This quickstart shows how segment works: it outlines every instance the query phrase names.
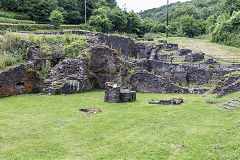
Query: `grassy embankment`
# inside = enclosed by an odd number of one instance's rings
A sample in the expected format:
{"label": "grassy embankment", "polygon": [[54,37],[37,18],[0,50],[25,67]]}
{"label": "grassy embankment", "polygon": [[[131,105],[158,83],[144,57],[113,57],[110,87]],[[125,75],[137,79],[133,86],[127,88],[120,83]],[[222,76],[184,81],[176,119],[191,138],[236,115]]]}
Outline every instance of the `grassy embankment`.
{"label": "grassy embankment", "polygon": [[[153,43],[158,44],[158,40],[166,40],[170,43],[180,44],[179,45],[179,49],[185,48],[193,50],[195,52],[202,52],[206,54],[205,60],[209,58],[213,58],[219,62],[224,64],[239,63],[240,63],[240,48],[233,47],[222,45],[215,43],[214,43],[207,39],[198,39],[183,37],[170,37],[167,39],[162,35],[153,34],[149,34],[145,36],[148,37],[154,37],[154,41],[152,42],[147,42],[149,43]],[[176,62],[181,63],[187,63],[185,62],[184,61],[184,56],[182,57],[174,57],[176,58]],[[174,52],[174,51],[169,52],[162,50],[160,50],[159,54],[164,54]]]}

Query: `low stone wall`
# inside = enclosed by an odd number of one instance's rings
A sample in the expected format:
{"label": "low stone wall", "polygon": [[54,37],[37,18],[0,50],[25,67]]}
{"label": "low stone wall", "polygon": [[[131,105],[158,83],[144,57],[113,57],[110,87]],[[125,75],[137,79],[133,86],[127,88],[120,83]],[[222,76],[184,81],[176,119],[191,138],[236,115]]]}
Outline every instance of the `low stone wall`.
{"label": "low stone wall", "polygon": [[191,53],[187,54],[186,58],[185,56],[185,61],[189,62],[193,63],[191,62],[195,62],[203,60],[205,56],[205,54],[201,52],[197,52],[195,53]]}
{"label": "low stone wall", "polygon": [[187,49],[181,49],[176,52],[179,56],[181,56],[186,55],[193,52],[191,51],[193,50]]}
{"label": "low stone wall", "polygon": [[239,82],[233,83],[232,84],[225,87],[218,93],[218,96],[223,96],[228,94],[231,93],[235,92],[240,91],[240,80]]}
{"label": "low stone wall", "polygon": [[207,91],[204,89],[191,89],[179,87],[173,84],[159,76],[157,76],[146,71],[142,71],[144,72],[139,72],[133,75],[130,79],[130,83],[137,92],[156,93],[177,93],[190,94],[188,93],[197,94],[201,94]]}
{"label": "low stone wall", "polygon": [[228,72],[232,72],[231,70],[215,69],[214,70],[210,69],[199,68],[197,67],[192,67],[188,65],[179,64],[175,64],[163,63],[161,61],[155,60],[149,60],[148,63],[148,69],[146,69],[150,72],[154,72],[155,74],[163,76],[166,79],[172,81],[170,82],[179,83],[185,82],[192,83],[196,83],[203,84],[210,83],[208,82],[214,78],[217,79],[221,79],[224,75],[230,73]]}
{"label": "low stone wall", "polygon": [[136,91],[131,91],[127,89],[121,89],[120,92],[120,101],[123,102],[132,102],[136,100]]}
{"label": "low stone wall", "polygon": [[36,75],[34,72],[27,71],[25,67],[25,65],[21,64],[7,71],[0,73],[0,97],[6,97],[8,96],[21,94],[28,93],[32,93],[33,89],[34,86],[37,80]]}
{"label": "low stone wall", "polygon": [[230,77],[223,77],[220,82],[219,80],[218,82],[215,89],[211,92],[213,93],[217,93],[219,97],[220,96],[223,96],[227,94],[235,92],[240,91],[240,76],[238,75],[233,75]]}
{"label": "low stone wall", "polygon": [[183,99],[181,98],[175,98],[168,100],[164,100],[154,101],[154,100],[149,102],[149,104],[153,104],[168,105],[181,105],[179,104],[183,103]]}
{"label": "low stone wall", "polygon": [[145,59],[143,58],[152,59],[156,59],[157,53],[158,51],[164,47],[163,43],[161,46],[161,44],[157,45],[145,43],[136,43],[134,48],[133,55],[136,58]]}
{"label": "low stone wall", "polygon": [[165,50],[167,51],[178,50],[178,44],[166,43],[165,44]]}

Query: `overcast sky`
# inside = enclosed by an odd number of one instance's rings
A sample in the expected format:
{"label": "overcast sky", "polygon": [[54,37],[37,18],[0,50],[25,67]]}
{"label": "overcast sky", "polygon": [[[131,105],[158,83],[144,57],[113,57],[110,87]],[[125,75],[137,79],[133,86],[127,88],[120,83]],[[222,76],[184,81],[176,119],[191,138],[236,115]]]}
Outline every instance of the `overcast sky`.
{"label": "overcast sky", "polygon": [[[118,6],[121,8],[127,8],[128,11],[135,10],[133,11],[138,12],[142,10],[145,10],[153,8],[157,8],[161,6],[166,5],[167,1],[168,0],[115,0],[118,2]],[[169,0],[170,3],[173,3],[179,1],[183,2],[187,1],[191,1],[189,0]]]}

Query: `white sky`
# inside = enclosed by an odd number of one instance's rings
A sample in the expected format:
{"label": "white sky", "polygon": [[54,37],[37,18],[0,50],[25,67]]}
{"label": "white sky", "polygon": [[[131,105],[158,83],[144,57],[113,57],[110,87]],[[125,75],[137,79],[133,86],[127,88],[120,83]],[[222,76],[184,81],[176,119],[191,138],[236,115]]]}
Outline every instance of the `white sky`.
{"label": "white sky", "polygon": [[[142,10],[145,10],[153,8],[157,8],[161,6],[166,5],[167,1],[168,0],[115,0],[118,2],[118,6],[121,8],[127,8],[127,11],[129,11],[133,10],[134,12],[138,12]],[[183,2],[187,1],[191,1],[189,0],[169,0],[170,3],[178,2],[179,1]]]}

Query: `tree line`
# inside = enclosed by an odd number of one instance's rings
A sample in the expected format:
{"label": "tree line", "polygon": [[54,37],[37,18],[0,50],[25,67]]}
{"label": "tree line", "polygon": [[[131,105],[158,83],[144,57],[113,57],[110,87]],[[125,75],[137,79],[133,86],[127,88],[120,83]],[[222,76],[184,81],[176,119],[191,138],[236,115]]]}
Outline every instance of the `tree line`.
{"label": "tree line", "polygon": [[[53,23],[76,24],[83,24],[85,20],[85,0],[0,0],[0,5],[4,10],[25,13],[29,16],[29,20],[32,20],[38,23],[49,23],[51,20]],[[142,34],[142,24],[141,19],[139,15],[133,12],[128,12],[121,9],[117,7],[116,0],[87,0],[86,6],[87,14],[87,19],[90,25],[94,27],[97,31],[106,32],[110,32],[114,31],[132,33]]]}
{"label": "tree line", "polygon": [[[169,5],[169,19],[170,23],[169,27],[169,31],[172,36],[179,36],[194,37],[203,35],[207,35],[213,42],[217,42],[233,46],[240,47],[240,0],[193,0],[188,2],[182,3],[178,2]],[[144,21],[145,26],[149,26],[148,31],[157,32],[165,32],[164,27],[166,24],[166,5],[161,7],[148,10],[139,13]]]}

